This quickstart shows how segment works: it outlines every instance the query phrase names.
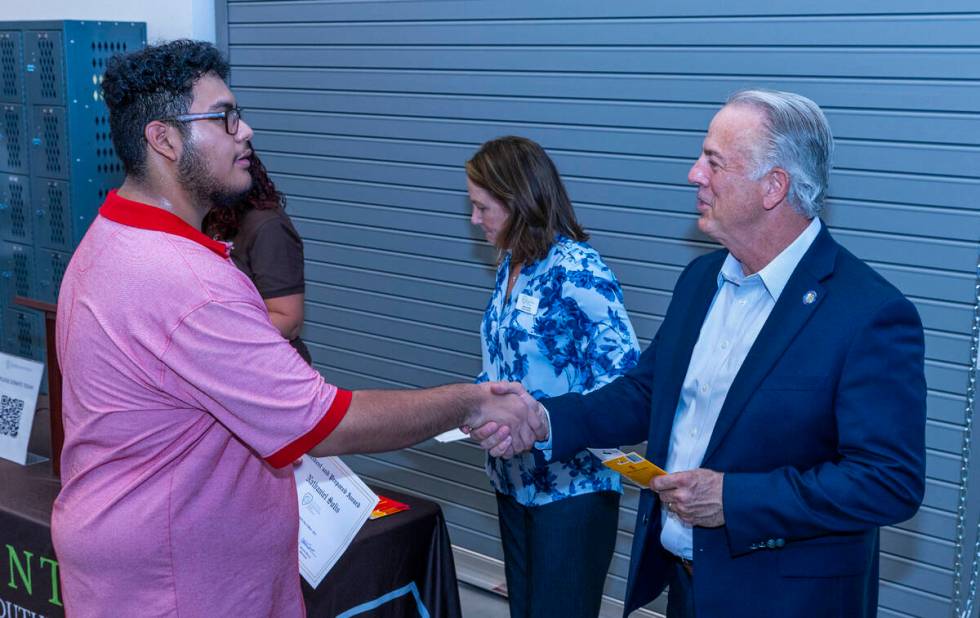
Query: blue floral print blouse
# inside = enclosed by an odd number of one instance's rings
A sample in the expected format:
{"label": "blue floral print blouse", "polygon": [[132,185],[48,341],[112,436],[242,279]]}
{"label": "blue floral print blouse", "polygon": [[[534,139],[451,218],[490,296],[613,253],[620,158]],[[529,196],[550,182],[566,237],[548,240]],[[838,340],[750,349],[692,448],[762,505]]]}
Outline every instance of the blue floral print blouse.
{"label": "blue floral print blouse", "polygon": [[[632,368],[638,362],[639,350],[635,334],[624,307],[622,291],[616,278],[595,250],[587,244],[559,236],[546,257],[538,262],[524,266],[507,300],[506,292],[511,256],[506,254],[496,273],[495,288],[483,318],[481,332],[483,370],[476,381],[519,381],[536,398],[595,390]],[[538,466],[530,453],[508,460],[488,457],[487,471],[494,488],[527,506],[542,505],[567,497],[604,490],[622,491],[620,476],[604,466],[586,450],[567,461]]]}

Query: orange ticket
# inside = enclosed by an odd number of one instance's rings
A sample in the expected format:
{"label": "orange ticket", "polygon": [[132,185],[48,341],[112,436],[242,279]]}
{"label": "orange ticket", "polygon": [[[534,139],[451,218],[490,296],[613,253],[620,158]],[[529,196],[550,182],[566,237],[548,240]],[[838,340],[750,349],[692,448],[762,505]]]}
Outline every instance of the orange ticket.
{"label": "orange ticket", "polygon": [[635,452],[625,453],[618,449],[594,449],[590,448],[589,451],[598,458],[606,466],[618,472],[635,483],[643,487],[648,487],[650,482],[653,477],[667,474],[664,470]]}

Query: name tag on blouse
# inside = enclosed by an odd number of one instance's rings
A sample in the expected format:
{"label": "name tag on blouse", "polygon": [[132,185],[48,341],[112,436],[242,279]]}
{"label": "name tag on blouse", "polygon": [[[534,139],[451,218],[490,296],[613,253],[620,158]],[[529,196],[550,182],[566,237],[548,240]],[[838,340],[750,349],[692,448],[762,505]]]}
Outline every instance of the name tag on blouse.
{"label": "name tag on blouse", "polygon": [[537,313],[539,303],[539,299],[522,293],[518,297],[516,304],[516,309],[521,312],[533,315]]}

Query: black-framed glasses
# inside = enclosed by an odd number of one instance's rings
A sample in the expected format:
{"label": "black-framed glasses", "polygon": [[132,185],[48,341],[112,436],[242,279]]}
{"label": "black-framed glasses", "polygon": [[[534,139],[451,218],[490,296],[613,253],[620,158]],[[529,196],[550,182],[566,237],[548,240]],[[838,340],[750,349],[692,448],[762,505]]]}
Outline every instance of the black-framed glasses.
{"label": "black-framed glasses", "polygon": [[224,111],[176,115],[170,119],[181,122],[189,122],[208,119],[223,119],[224,121],[226,132],[231,135],[237,134],[242,114],[242,107],[235,107]]}

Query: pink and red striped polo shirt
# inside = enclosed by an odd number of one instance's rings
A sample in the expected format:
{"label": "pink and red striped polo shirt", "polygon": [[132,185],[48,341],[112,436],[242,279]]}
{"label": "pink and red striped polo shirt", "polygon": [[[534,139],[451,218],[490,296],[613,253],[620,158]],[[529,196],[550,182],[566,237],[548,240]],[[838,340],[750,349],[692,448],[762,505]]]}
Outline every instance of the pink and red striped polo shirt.
{"label": "pink and red striped polo shirt", "polygon": [[298,516],[291,462],[327,436],[345,415],[352,395],[329,384],[299,356],[269,320],[264,303],[248,278],[228,259],[226,245],[209,239],[168,211],[122,198],[113,191],[76,251],[65,274],[58,302],[57,347],[64,378],[63,402],[66,437],[62,461],[62,490],[54,506],[52,532],[63,584],[66,613],[74,618],[93,616],[304,616],[297,554]]}

